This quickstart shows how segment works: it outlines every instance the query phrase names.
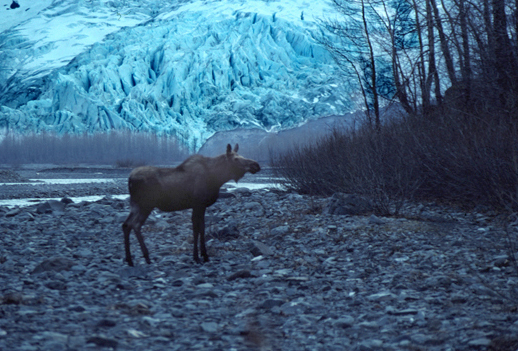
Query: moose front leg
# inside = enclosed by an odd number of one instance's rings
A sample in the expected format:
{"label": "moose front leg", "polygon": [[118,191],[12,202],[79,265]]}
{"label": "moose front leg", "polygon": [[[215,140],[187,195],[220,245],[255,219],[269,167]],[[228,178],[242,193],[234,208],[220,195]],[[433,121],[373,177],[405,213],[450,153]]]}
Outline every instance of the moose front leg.
{"label": "moose front leg", "polygon": [[205,222],[204,218],[205,214],[205,208],[203,208],[203,212],[201,216],[200,231],[200,246],[201,254],[204,260],[204,262],[208,262],[209,261],[209,257],[206,250],[205,239]]}
{"label": "moose front leg", "polygon": [[198,252],[198,237],[200,237],[200,245],[201,253],[206,263],[209,259],[206,251],[205,240],[205,225],[204,221],[205,209],[204,207],[202,208],[194,208],[192,213],[193,235],[194,246],[193,249],[193,259],[198,263],[200,263]]}

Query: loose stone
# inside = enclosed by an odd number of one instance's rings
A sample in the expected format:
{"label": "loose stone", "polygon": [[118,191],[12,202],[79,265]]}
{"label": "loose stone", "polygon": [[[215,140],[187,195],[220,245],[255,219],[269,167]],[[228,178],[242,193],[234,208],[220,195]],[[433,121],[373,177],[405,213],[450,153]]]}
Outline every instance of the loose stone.
{"label": "loose stone", "polygon": [[[518,348],[517,280],[509,240],[518,241],[516,224],[511,224],[505,232],[490,215],[431,204],[407,204],[401,210],[402,218],[374,216],[368,200],[341,194],[327,198],[260,190],[237,189],[217,201],[207,212],[207,248],[211,261],[203,265],[192,262],[192,227],[190,210],[171,214],[154,211],[142,229],[153,262],[147,264],[138,250],[134,250],[134,268],[125,264],[121,225],[129,211],[129,201],[108,197],[92,203],[52,202],[17,208],[0,208],[0,350],[21,350],[113,349],[122,350],[352,350],[514,350]],[[69,196],[112,189],[107,186],[67,188]],[[58,199],[65,195],[60,187],[41,186],[32,190],[37,196],[53,191]],[[130,239],[132,247],[137,248],[139,244],[133,234]],[[125,180],[118,186],[126,192]]]}

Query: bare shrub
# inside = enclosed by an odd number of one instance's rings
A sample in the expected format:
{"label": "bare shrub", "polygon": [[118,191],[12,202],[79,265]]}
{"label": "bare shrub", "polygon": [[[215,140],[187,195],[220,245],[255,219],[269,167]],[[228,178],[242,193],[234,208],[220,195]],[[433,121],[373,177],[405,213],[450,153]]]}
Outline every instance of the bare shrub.
{"label": "bare shrub", "polygon": [[271,154],[271,163],[284,188],[302,193],[317,195],[328,195],[335,192],[356,193],[371,197],[379,213],[397,214],[405,201],[414,199],[447,202],[472,207],[478,206],[515,212],[518,208],[518,123],[514,119],[488,118],[473,116],[460,118],[452,113],[428,116],[398,118],[385,123],[379,131],[365,126],[355,129],[336,129],[311,145],[301,146],[279,154]]}
{"label": "bare shrub", "polygon": [[390,213],[397,213],[406,199],[412,198],[420,183],[419,178],[415,176],[417,166],[411,145],[413,139],[404,137],[405,130],[400,125],[396,123],[377,132],[368,127],[341,129],[336,128],[328,135],[320,139],[314,144],[293,149],[283,154],[271,155],[272,165],[280,178],[283,186],[290,190],[317,195],[328,195],[335,192],[356,193],[368,196],[373,201],[378,212],[383,214]]}
{"label": "bare shrub", "polygon": [[446,114],[433,119],[421,121],[418,129],[418,150],[422,164],[422,175],[425,180],[420,190],[420,195],[425,198],[436,198],[471,206],[481,205],[501,209],[516,210],[518,203],[518,129],[514,119],[505,120],[500,118],[485,118],[474,115],[470,116],[469,120],[465,118],[461,119],[452,114]]}

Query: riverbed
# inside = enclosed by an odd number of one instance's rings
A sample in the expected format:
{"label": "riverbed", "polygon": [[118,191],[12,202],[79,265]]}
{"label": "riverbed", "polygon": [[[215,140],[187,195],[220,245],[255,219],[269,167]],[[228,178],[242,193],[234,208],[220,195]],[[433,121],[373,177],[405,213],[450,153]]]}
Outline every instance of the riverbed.
{"label": "riverbed", "polygon": [[[150,253],[151,265],[145,262],[135,235],[130,236],[134,267],[126,264],[121,224],[129,214],[129,203],[112,195],[127,195],[126,180],[129,170],[101,171],[86,176],[77,170],[54,171],[24,176],[28,179],[113,179],[117,181],[71,184],[2,185],[0,191],[14,189],[10,196],[24,196],[26,192],[39,195],[38,200],[49,206],[0,207],[0,350],[261,350],[339,350],[516,351],[518,347],[518,278],[513,259],[516,255],[516,222],[506,230],[490,214],[467,212],[435,204],[410,204],[402,209],[402,217],[381,217],[371,213],[356,215],[336,215],[329,211],[330,199],[266,189],[249,190],[244,188],[219,199],[206,213],[207,250],[211,260],[203,265],[193,262],[191,210],[168,213],[153,211],[141,230]],[[97,201],[46,203],[42,198],[87,195],[111,194]],[[255,178],[248,174],[243,180],[249,182]]]}
{"label": "riverbed", "polygon": [[[62,166],[40,165],[28,165],[22,168],[8,171],[14,173],[9,179],[0,179],[0,206],[5,206],[11,208],[19,206],[27,206],[50,200],[60,200],[65,197],[75,202],[88,201],[92,202],[108,196],[123,200],[128,199],[127,180],[131,169],[125,168],[117,168],[102,166]],[[248,174],[238,183],[232,181],[228,182],[222,187],[224,191],[233,191],[240,188],[246,188],[250,190],[273,188],[280,189],[280,185],[275,180],[270,169],[266,168],[254,175]]]}

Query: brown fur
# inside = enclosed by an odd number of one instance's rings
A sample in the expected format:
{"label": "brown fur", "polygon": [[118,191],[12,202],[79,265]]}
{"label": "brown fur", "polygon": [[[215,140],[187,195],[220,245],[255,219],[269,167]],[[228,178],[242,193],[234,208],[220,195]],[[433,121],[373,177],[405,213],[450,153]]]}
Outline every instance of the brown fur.
{"label": "brown fur", "polygon": [[149,254],[141,233],[141,228],[148,216],[155,207],[168,212],[193,208],[192,217],[194,242],[193,259],[199,263],[198,250],[198,235],[200,239],[200,250],[205,262],[209,260],[206,250],[204,233],[205,229],[204,217],[206,208],[215,203],[218,197],[220,187],[228,181],[233,179],[237,182],[246,172],[255,173],[261,169],[257,162],[237,155],[238,145],[232,150],[228,143],[226,153],[213,158],[196,155],[191,156],[176,168],[161,168],[148,166],[136,168],[131,172],[128,182],[130,197],[130,213],[123,225],[126,259],[129,265],[133,266],[130,250],[129,236],[132,228],[136,235],[147,263],[150,263]]}

